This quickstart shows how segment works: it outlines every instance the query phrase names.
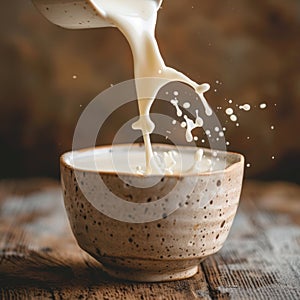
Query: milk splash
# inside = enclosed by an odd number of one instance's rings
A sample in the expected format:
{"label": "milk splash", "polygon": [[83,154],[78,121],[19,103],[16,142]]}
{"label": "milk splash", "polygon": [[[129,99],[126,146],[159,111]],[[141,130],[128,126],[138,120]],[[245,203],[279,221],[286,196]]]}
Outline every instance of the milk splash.
{"label": "milk splash", "polygon": [[[157,16],[157,5],[155,1],[149,0],[109,0],[98,0],[93,2],[100,15],[105,18],[108,22],[114,24],[123,34],[126,38],[130,46],[133,55],[134,65],[134,72],[135,78],[161,78],[160,82],[148,80],[146,85],[141,85],[136,80],[136,88],[138,100],[139,114],[139,120],[132,125],[133,129],[142,131],[146,152],[146,174],[150,174],[159,167],[151,146],[150,134],[154,131],[155,125],[150,118],[150,109],[160,88],[169,82],[176,81],[182,82],[191,86],[198,95],[205,109],[206,116],[212,115],[212,111],[207,102],[203,94],[211,88],[208,84],[198,84],[182,73],[165,65],[155,38],[155,31]],[[188,142],[194,141],[191,132],[195,127],[202,127],[203,123],[202,119],[197,115],[195,122],[186,116],[184,116],[186,123],[186,138]],[[176,106],[178,116],[183,114],[178,105],[175,98],[171,103]],[[141,97],[145,89],[150,96],[146,99]],[[172,162],[172,155],[167,154],[165,160]],[[169,166],[167,172],[172,168]]]}

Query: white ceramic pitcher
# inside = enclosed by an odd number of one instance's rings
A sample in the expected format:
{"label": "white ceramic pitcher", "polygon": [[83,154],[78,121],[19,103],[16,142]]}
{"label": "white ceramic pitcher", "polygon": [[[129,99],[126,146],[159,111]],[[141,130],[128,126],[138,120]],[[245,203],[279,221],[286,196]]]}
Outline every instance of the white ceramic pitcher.
{"label": "white ceramic pitcher", "polygon": [[[40,12],[51,22],[59,26],[70,29],[98,28],[101,27],[109,27],[114,26],[107,19],[105,10],[101,9],[99,13],[95,8],[95,2],[99,8],[99,0],[32,0],[35,5]],[[142,1],[155,1],[157,4],[157,8],[158,10],[163,0],[139,0]],[[101,0],[104,1],[110,1],[108,0]]]}

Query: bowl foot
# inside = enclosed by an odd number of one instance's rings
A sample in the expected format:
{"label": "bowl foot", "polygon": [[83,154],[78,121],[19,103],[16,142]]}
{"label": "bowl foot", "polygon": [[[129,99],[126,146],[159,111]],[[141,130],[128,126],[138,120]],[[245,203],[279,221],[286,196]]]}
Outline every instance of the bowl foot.
{"label": "bowl foot", "polygon": [[199,266],[197,265],[185,269],[176,271],[176,270],[171,271],[155,272],[147,271],[143,270],[123,269],[112,268],[109,266],[103,266],[103,270],[109,275],[116,278],[124,280],[142,282],[155,282],[170,281],[190,278],[195,275],[198,271]]}

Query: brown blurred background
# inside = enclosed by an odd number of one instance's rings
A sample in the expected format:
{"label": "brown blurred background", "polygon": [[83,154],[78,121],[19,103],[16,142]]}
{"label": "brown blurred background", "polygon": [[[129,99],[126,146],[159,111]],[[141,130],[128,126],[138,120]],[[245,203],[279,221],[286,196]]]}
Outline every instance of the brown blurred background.
{"label": "brown blurred background", "polygon": [[[262,1],[242,0],[184,0],[165,0],[159,14],[157,34],[161,50],[167,64],[183,71],[196,81],[210,83],[212,87],[206,98],[223,122],[227,120],[224,110],[228,105],[228,99],[232,99],[234,104],[250,103],[253,108],[250,112],[239,111],[239,128],[232,122],[226,123],[226,137],[230,142],[229,150],[243,152],[252,167],[246,169],[246,176],[264,179],[279,179],[300,182],[300,43],[300,0],[266,0]],[[70,149],[74,128],[82,110],[97,94],[111,85],[132,78],[133,74],[131,53],[125,40],[115,28],[74,31],[62,29],[49,23],[38,13],[29,0],[0,1],[0,85],[1,89],[0,108],[0,154],[2,158],[0,178],[39,176],[58,177],[58,156]],[[262,110],[258,107],[261,102],[267,103],[267,108]],[[221,105],[222,110],[216,110]]]}

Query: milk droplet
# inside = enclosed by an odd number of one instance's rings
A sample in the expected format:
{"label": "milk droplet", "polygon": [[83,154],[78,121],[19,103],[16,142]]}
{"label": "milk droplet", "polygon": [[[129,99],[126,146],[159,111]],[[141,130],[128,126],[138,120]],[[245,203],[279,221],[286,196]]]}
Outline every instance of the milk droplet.
{"label": "milk droplet", "polygon": [[232,115],[233,113],[233,109],[231,108],[227,108],[226,111],[225,111],[227,115]]}
{"label": "milk droplet", "polygon": [[172,120],[172,124],[175,125],[176,125],[177,121],[176,123],[176,120]]}
{"label": "milk droplet", "polygon": [[249,138],[251,137],[247,136],[247,140],[251,139]]}
{"label": "milk droplet", "polygon": [[182,128],[185,128],[187,126],[186,122],[182,122],[181,125]]}
{"label": "milk droplet", "polygon": [[174,93],[174,96],[178,96],[179,95],[178,91],[174,91],[173,95]]}
{"label": "milk droplet", "polygon": [[198,110],[196,111],[197,115],[197,118],[195,122],[191,119],[184,115],[184,120],[185,118],[187,128],[186,133],[186,138],[187,142],[192,142],[193,139],[192,130],[198,127],[202,127],[203,123],[203,121],[198,115]]}
{"label": "milk droplet", "polygon": [[230,104],[234,102],[230,99],[229,101],[228,99],[228,103],[230,103]]}
{"label": "milk droplet", "polygon": [[268,106],[267,105],[266,103],[262,103],[258,106],[262,109],[264,109]]}
{"label": "milk droplet", "polygon": [[216,127],[214,128],[215,132],[219,132],[220,128],[219,130],[219,127]]}
{"label": "milk droplet", "polygon": [[200,149],[196,151],[195,156],[195,160],[197,161],[201,161],[203,157],[204,152],[203,149]]}
{"label": "milk droplet", "polygon": [[210,130],[207,130],[205,131],[206,135],[210,135],[211,134]]}
{"label": "milk droplet", "polygon": [[73,75],[72,77],[73,79],[77,79],[77,75]]}
{"label": "milk droplet", "polygon": [[227,140],[226,145],[229,146],[230,144],[229,140],[228,142]]}
{"label": "milk droplet", "polygon": [[196,112],[196,116],[195,125],[199,127],[202,127],[204,123],[203,119],[199,116],[199,112],[198,110],[194,111]]}
{"label": "milk droplet", "polygon": [[235,115],[231,115],[230,117],[231,121],[236,122],[237,120],[237,116]]}
{"label": "milk droplet", "polygon": [[143,171],[141,166],[136,166],[136,173],[139,175],[144,175],[144,171]]}
{"label": "milk droplet", "polygon": [[226,127],[223,127],[223,131],[225,132],[226,131]]}
{"label": "milk droplet", "polygon": [[200,141],[203,143],[205,143],[205,140],[203,139]]}
{"label": "milk droplet", "polygon": [[194,141],[198,141],[199,138],[196,136],[194,136]]}
{"label": "milk droplet", "polygon": [[224,132],[221,131],[220,133],[219,131],[219,135],[220,137],[224,137]]}
{"label": "milk droplet", "polygon": [[239,127],[241,125],[238,123],[236,123],[236,127]]}
{"label": "milk droplet", "polygon": [[178,101],[177,99],[173,99],[172,98],[171,103],[176,109],[176,112],[178,117],[181,117],[183,113],[182,112],[180,108],[179,109]]}
{"label": "milk droplet", "polygon": [[249,168],[251,167],[251,164],[249,163],[247,163],[246,167]]}
{"label": "milk droplet", "polygon": [[191,104],[189,102],[185,102],[183,105],[183,108],[187,109],[190,108]]}
{"label": "milk droplet", "polygon": [[246,104],[239,106],[239,109],[243,110],[248,111],[252,108],[251,107],[249,104]]}
{"label": "milk droplet", "polygon": [[207,101],[203,94],[209,90],[210,89],[210,85],[206,83],[199,85],[195,88],[195,90],[200,98],[202,103],[204,106],[206,115],[211,116],[212,114],[212,110],[207,102]]}
{"label": "milk droplet", "polygon": [[270,157],[272,158],[273,161],[275,158],[275,156]]}
{"label": "milk droplet", "polygon": [[273,125],[270,127],[272,131],[273,129],[274,131],[275,127]]}

